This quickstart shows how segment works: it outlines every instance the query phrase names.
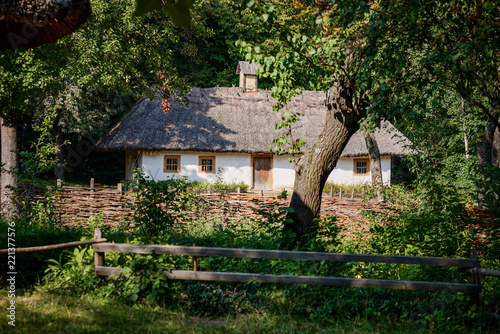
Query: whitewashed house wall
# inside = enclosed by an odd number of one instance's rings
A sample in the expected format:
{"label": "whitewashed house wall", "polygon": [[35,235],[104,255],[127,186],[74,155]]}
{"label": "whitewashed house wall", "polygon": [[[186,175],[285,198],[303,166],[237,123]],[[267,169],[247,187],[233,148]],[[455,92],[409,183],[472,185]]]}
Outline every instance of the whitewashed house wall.
{"label": "whitewashed house wall", "polygon": [[[132,171],[137,167],[141,168],[152,180],[165,180],[169,178],[183,176],[192,181],[200,181],[215,182],[217,177],[217,173],[198,173],[199,156],[215,156],[215,171],[221,171],[220,175],[225,182],[242,182],[252,187],[252,179],[251,155],[243,153],[222,153],[216,154],[201,152],[170,152],[157,152],[153,155],[139,155],[137,161],[137,166],[134,162],[138,155],[128,151],[126,155],[127,165],[127,170],[126,175],[132,175]],[[273,156],[272,181],[272,189],[277,190],[293,187],[295,175],[293,164],[289,162],[289,156],[285,155],[281,156]],[[336,167],[329,176],[328,181],[337,184],[371,184],[371,176],[355,176],[353,170],[353,158],[340,157]],[[181,158],[181,173],[163,173],[164,155],[179,155]],[[390,186],[391,166],[391,156],[383,156],[381,159],[383,183]]]}
{"label": "whitewashed house wall", "polygon": [[[199,156],[215,156],[215,172],[221,169],[220,175],[225,182],[243,182],[249,185],[251,184],[251,176],[250,155],[242,153],[221,153],[217,154],[202,152],[182,152],[170,151],[168,152],[162,152],[156,155],[141,155],[140,161],[140,167],[145,173],[149,177],[154,180],[165,180],[169,178],[185,176],[188,180],[195,181],[202,181],[215,182],[217,177],[217,173],[198,173]],[[163,173],[164,155],[179,155],[181,158],[181,173]]]}

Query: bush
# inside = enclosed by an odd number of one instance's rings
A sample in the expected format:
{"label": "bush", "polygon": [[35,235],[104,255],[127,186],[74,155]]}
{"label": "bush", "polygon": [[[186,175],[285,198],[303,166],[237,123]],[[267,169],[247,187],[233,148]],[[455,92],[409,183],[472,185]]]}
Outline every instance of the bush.
{"label": "bush", "polygon": [[161,181],[148,181],[143,172],[139,170],[134,177],[136,181],[134,185],[138,190],[135,203],[129,205],[133,210],[133,220],[137,229],[142,233],[149,237],[165,235],[172,232],[181,218],[189,217],[188,214],[193,205],[193,198],[192,194],[189,190],[189,182],[184,178],[173,178]]}

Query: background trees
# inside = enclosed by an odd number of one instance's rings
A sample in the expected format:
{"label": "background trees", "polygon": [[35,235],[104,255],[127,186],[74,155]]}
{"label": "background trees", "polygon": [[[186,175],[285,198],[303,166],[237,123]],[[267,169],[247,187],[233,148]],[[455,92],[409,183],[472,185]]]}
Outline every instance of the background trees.
{"label": "background trees", "polygon": [[[435,115],[436,119],[442,118],[443,122],[458,123],[461,127],[454,126],[464,137],[464,151],[476,152],[479,165],[479,170],[485,178],[498,185],[499,128],[500,86],[498,78],[500,66],[499,60],[500,50],[499,37],[495,28],[500,20],[499,1],[481,1],[477,2],[463,1],[446,2],[437,0],[411,2],[381,1],[369,24],[371,33],[367,35],[366,51],[371,54],[371,66],[376,74],[385,80],[379,91],[384,101],[388,101],[402,117],[402,110],[414,112],[417,106],[429,115]],[[480,204],[484,199],[491,202],[494,191],[483,180],[480,184]],[[481,119],[483,123],[483,131],[482,140],[476,140],[477,126]]]}
{"label": "background trees", "polygon": [[[15,174],[17,166],[16,155],[18,131],[24,128],[30,128],[35,114],[40,120],[50,109],[55,109],[59,114],[55,126],[66,132],[84,133],[95,130],[96,120],[106,120],[120,108],[125,108],[126,99],[120,102],[118,106],[110,102],[110,95],[129,95],[137,97],[142,94],[152,94],[168,80],[168,84],[175,89],[181,84],[172,65],[172,52],[170,47],[177,37],[172,23],[160,11],[141,17],[135,17],[131,14],[134,10],[133,4],[120,1],[103,1],[97,0],[92,2],[93,16],[82,28],[72,35],[60,40],[56,43],[29,50],[5,51],[0,54],[0,113],[3,119],[2,134],[2,161],[5,165],[2,174],[2,207],[5,212],[11,212],[7,205],[13,202],[13,192],[9,190],[17,187]],[[163,79],[159,75],[160,71],[164,74]]]}
{"label": "background trees", "polygon": [[[420,170],[422,177],[459,169],[463,180],[474,173],[473,161],[458,159],[454,154],[460,146],[461,155],[470,156],[473,151],[477,152],[480,169],[486,171],[485,166],[492,166],[498,151],[494,133],[498,125],[499,45],[495,27],[500,16],[497,1],[484,1],[478,2],[456,1],[452,3],[437,0],[429,2],[380,1],[375,3],[360,1],[341,2],[317,1],[296,1],[289,3],[260,2],[258,6],[251,1],[248,6],[255,7],[255,21],[260,22],[264,28],[272,27],[280,32],[281,50],[275,54],[266,53],[259,47],[243,45],[248,53],[247,58],[262,64],[261,74],[275,81],[274,96],[280,101],[279,106],[285,109],[290,96],[297,94],[303,89],[322,89],[330,93],[326,103],[330,111],[342,105],[350,107],[332,117],[345,121],[355,114],[351,131],[356,131],[361,120],[369,129],[379,117],[387,118],[414,132],[421,159],[415,161],[415,171]],[[315,160],[325,149],[318,144],[326,140],[321,136],[297,163],[296,181],[291,206],[294,212],[290,215],[293,219],[292,230],[299,236],[314,225],[311,220],[318,214],[322,185],[339,157],[332,150],[319,160]],[[436,204],[445,197],[452,203],[457,198],[448,196],[457,189],[444,186],[444,182],[431,182],[436,188],[422,187],[421,196]],[[327,141],[348,142],[349,133],[342,138],[335,125],[329,124],[327,115],[327,125],[336,131]],[[345,88],[346,101],[330,100],[333,90]],[[486,179],[498,183],[498,167],[487,172]],[[482,141],[477,142],[477,126],[485,126]],[[323,169],[310,171],[308,165],[317,166],[328,160]],[[477,189],[477,183],[470,192],[471,182],[461,188],[469,188],[469,195]],[[318,174],[322,177],[304,179],[303,172],[307,175]],[[454,182],[450,174],[446,174],[448,185]],[[482,192],[494,196],[494,192],[491,188]],[[419,185],[429,184],[429,180],[422,179]],[[459,132],[460,140],[449,132]],[[295,114],[290,120],[289,125],[297,119]],[[470,147],[478,143],[477,151]],[[422,150],[427,143],[431,149]]]}

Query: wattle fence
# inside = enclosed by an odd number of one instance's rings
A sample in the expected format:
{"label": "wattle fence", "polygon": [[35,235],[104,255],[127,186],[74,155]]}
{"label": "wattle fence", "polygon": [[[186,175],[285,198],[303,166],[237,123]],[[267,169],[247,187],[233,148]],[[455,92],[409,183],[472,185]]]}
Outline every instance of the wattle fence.
{"label": "wattle fence", "polygon": [[[105,188],[95,186],[93,178],[88,187],[78,186],[65,186],[58,182],[59,187],[45,190],[49,192],[54,192],[55,199],[54,210],[58,220],[64,225],[85,225],[91,216],[102,214],[105,225],[115,225],[131,221],[132,210],[127,203],[135,203],[136,193],[127,190],[121,182],[114,188],[109,187]],[[285,206],[290,200],[280,200],[277,193],[266,193],[262,192],[252,193],[230,192],[213,192],[209,190],[204,192],[198,192],[194,194],[203,204],[205,210],[213,215],[223,216],[227,223],[236,223],[241,216],[248,217],[260,206],[250,201],[257,198],[262,204],[278,201]],[[348,197],[332,193],[323,195],[321,216],[334,215],[341,219],[354,217],[359,209],[367,209],[377,211],[384,210],[386,206],[384,203],[356,201],[353,193]],[[31,197],[31,201],[45,201],[45,191],[37,189]]]}

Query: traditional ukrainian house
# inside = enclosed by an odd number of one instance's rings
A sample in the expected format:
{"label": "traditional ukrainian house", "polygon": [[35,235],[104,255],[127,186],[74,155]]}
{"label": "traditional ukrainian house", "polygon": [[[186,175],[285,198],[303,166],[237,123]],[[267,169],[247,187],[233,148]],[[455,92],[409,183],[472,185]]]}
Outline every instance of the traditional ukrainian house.
{"label": "traditional ukrainian house", "polygon": [[[227,182],[244,182],[254,189],[277,190],[293,186],[295,174],[289,155],[271,155],[270,150],[274,139],[280,136],[274,125],[281,120],[281,114],[272,110],[276,102],[269,91],[257,89],[256,66],[240,61],[237,72],[240,76],[240,87],[195,88],[185,97],[190,103],[183,104],[171,97],[171,109],[165,115],[161,108],[161,99],[159,95],[153,100],[143,98],[97,143],[97,149],[103,151],[124,150],[126,157],[125,171],[126,179],[132,179],[134,168],[140,168],[154,180],[161,180],[169,177],[184,176],[191,180],[216,181],[216,172]],[[293,126],[293,136],[301,138],[306,142],[305,148],[313,144],[322,129],[326,117],[325,92],[315,91],[304,91],[300,96],[294,97],[283,112],[302,113],[301,120]],[[371,182],[368,154],[363,135],[358,132],[353,135],[328,180],[339,184],[366,183]],[[379,129],[374,132],[380,150],[384,183],[391,184],[391,156],[402,156],[410,142],[388,122],[384,121]]]}

